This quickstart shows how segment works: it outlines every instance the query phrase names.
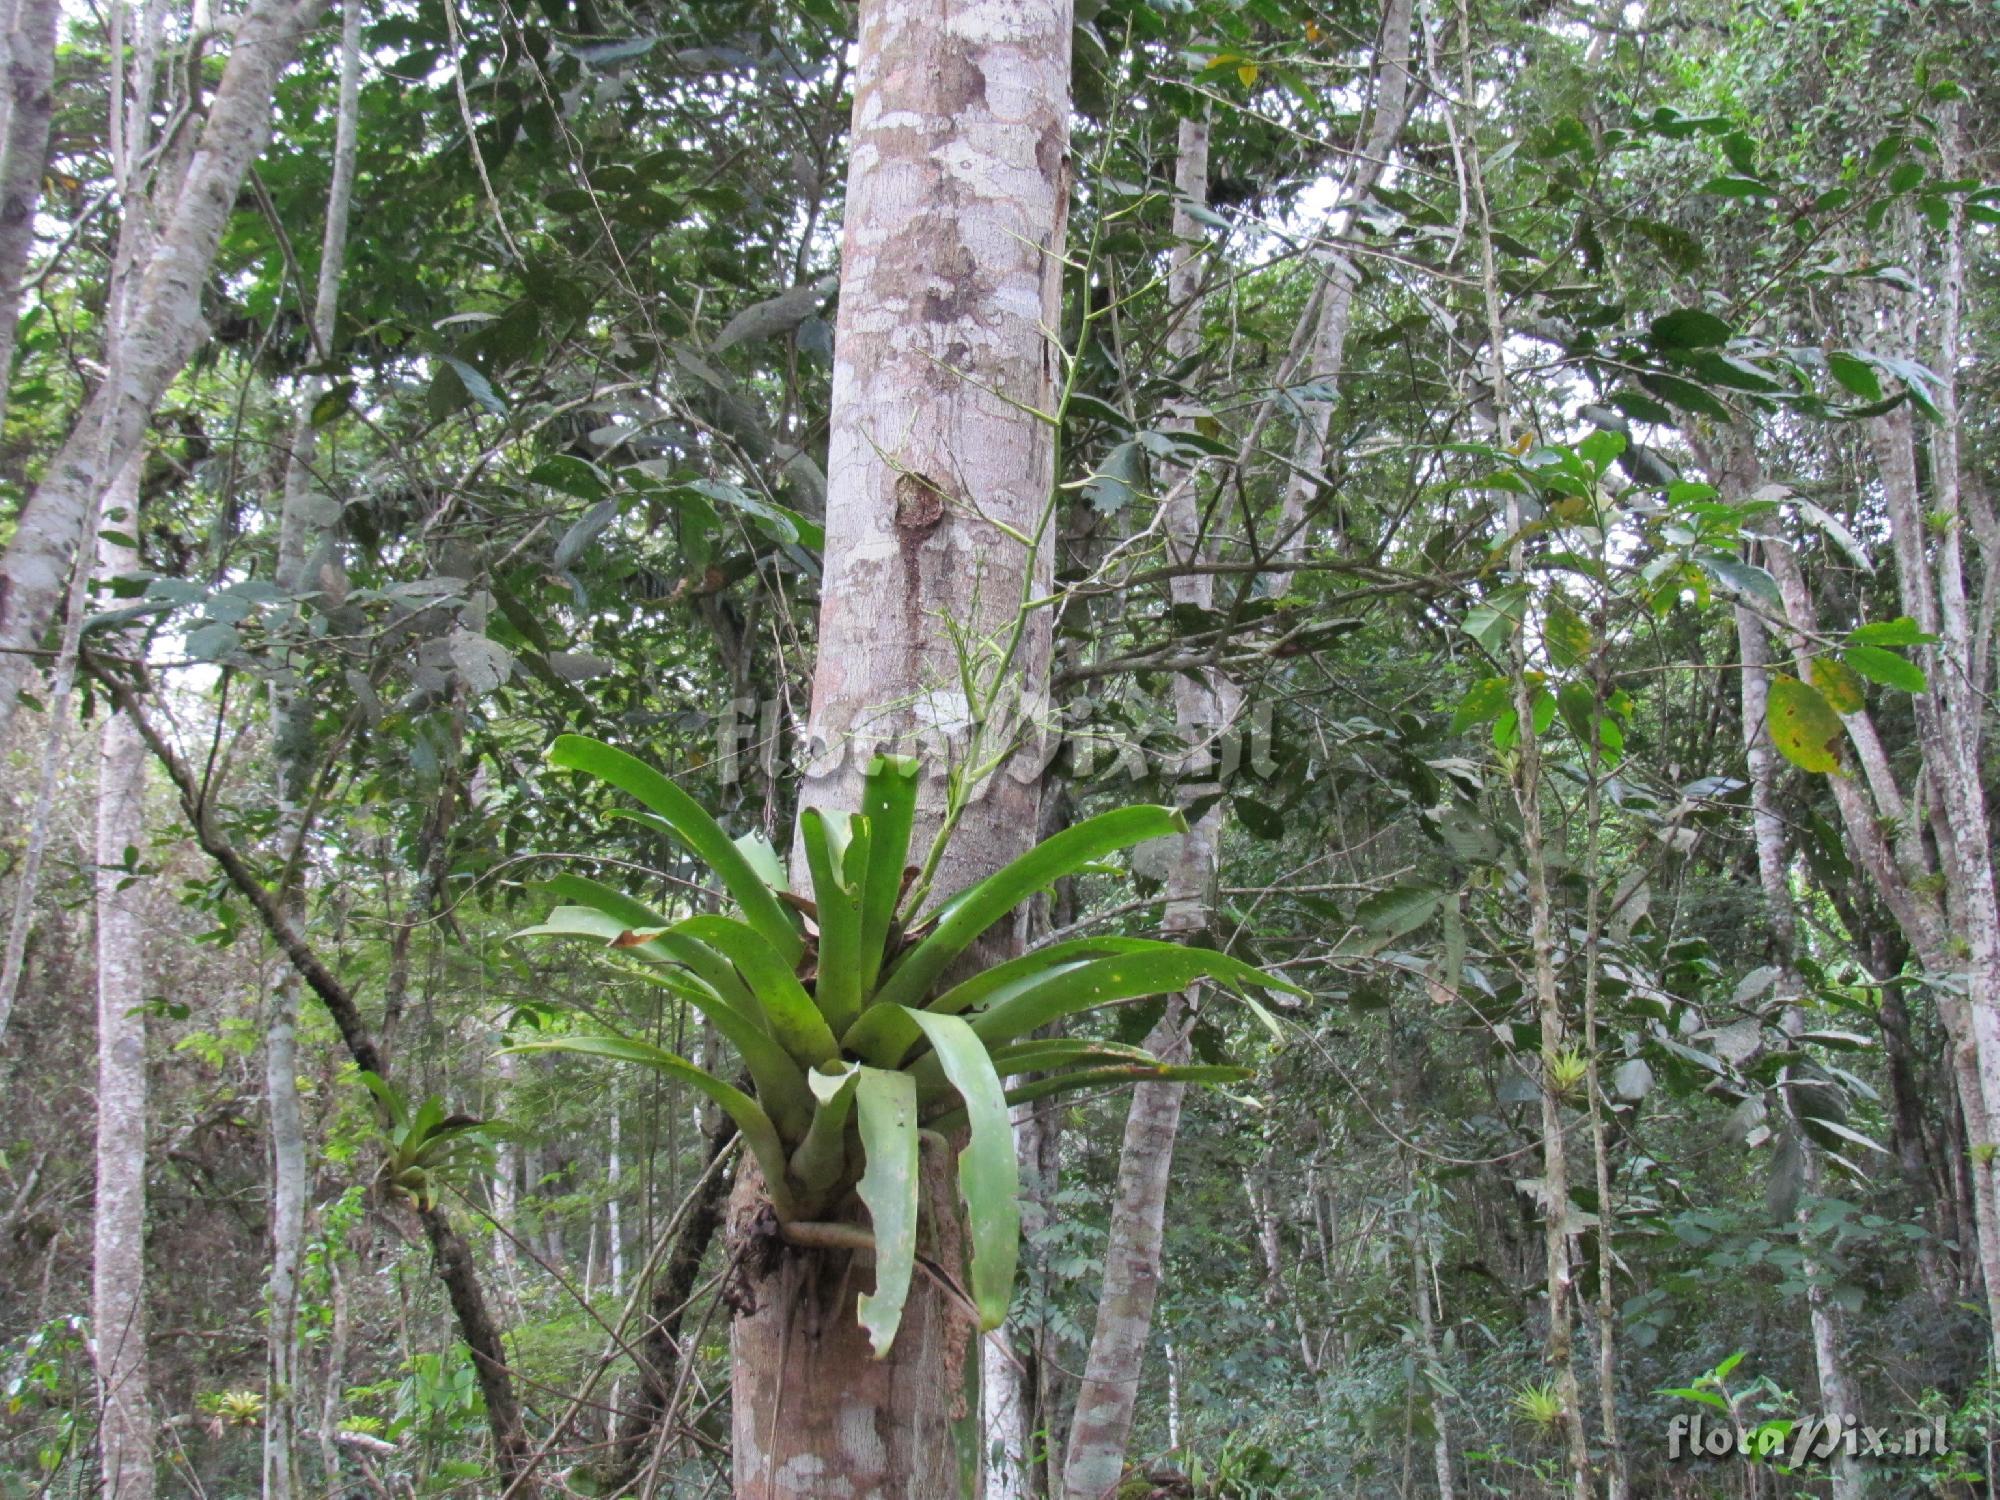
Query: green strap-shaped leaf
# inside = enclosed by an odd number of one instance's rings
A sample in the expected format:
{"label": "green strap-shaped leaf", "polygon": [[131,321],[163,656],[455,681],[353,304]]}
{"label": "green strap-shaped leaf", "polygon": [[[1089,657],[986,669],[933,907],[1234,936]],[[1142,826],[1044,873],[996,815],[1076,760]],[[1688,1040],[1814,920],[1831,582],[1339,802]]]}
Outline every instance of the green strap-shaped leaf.
{"label": "green strap-shaped leaf", "polygon": [[792,915],[777,899],[740,848],[698,803],[663,774],[627,753],[590,738],[562,734],[551,746],[548,757],[552,765],[584,771],[629,793],[665,820],[675,838],[715,872],[750,924],[789,964],[795,964],[804,947]]}
{"label": "green strap-shaped leaf", "polygon": [[703,914],[678,923],[674,931],[718,952],[734,964],[760,1002],[773,1035],[801,1065],[812,1066],[838,1057],[839,1044],[788,962],[750,926],[727,917]]}
{"label": "green strap-shaped leaf", "polygon": [[860,893],[860,997],[864,1000],[874,992],[885,957],[886,943],[902,888],[918,790],[918,762],[913,758],[887,755],[874,757],[865,774],[862,814],[867,823],[867,842]]}
{"label": "green strap-shaped leaf", "polygon": [[791,1169],[802,1190],[811,1195],[829,1192],[844,1174],[846,1163],[846,1124],[850,1117],[860,1070],[856,1065],[844,1062],[811,1071],[807,1080],[817,1105],[808,1130],[791,1159]]}
{"label": "green strap-shaped leaf", "polygon": [[818,973],[815,988],[815,1001],[828,1026],[836,1033],[844,1032],[860,1014],[863,976],[861,970],[862,930],[858,900],[844,879],[825,820],[818,809],[808,808],[800,814],[800,832],[812,877],[819,930]]}
{"label": "green strap-shaped leaf", "polygon": [[767,1109],[783,1140],[800,1140],[809,1128],[815,1110],[804,1071],[756,1019],[723,1000],[693,975],[670,969],[644,969],[620,966],[626,972],[666,989],[683,999],[716,1026],[717,1031],[736,1049],[755,1086],[757,1099]]}
{"label": "green strap-shaped leaf", "polygon": [[[1003,1079],[1023,1073],[1049,1070],[1081,1062],[1150,1064],[1158,1060],[1143,1048],[1126,1044],[1069,1038],[1027,1040],[990,1049],[989,1054],[997,1074]],[[931,1104],[951,1090],[939,1057],[933,1051],[917,1059],[908,1070],[918,1083],[920,1103]]]}
{"label": "green strap-shaped leaf", "polygon": [[998,1328],[1009,1309],[1019,1250],[1020,1216],[1017,1156],[1003,1087],[985,1048],[967,1023],[959,1018],[912,1010],[908,1013],[929,1041],[946,1077],[961,1097],[970,1129],[968,1143],[958,1160],[960,1190],[967,1208],[972,1250],[971,1275],[973,1297],[983,1330]]}
{"label": "green strap-shaped leaf", "polygon": [[408,1127],[408,1115],[405,1103],[400,1093],[372,1070],[360,1070],[356,1076],[378,1101],[393,1131],[400,1133]]}
{"label": "green strap-shaped leaf", "polygon": [[646,958],[662,958],[685,965],[728,1002],[763,1025],[769,1026],[762,1005],[741,980],[727,958],[675,929],[666,918],[645,904],[599,881],[564,873],[544,883],[549,890],[602,915],[617,931],[578,917],[576,907],[559,907],[542,927],[526,929],[515,936],[555,934],[558,917],[580,930],[559,935],[602,935],[607,942],[615,942],[629,932],[648,941],[632,950]]}
{"label": "green strap-shaped leaf", "polygon": [[1144,1048],[1115,1042],[1057,1038],[1029,1040],[992,1049],[989,1054],[997,1071],[1003,1078],[1034,1071],[1047,1071],[1079,1061],[1147,1065],[1156,1061]]}
{"label": "green strap-shaped leaf", "polygon": [[856,1090],[858,1125],[867,1165],[857,1190],[870,1215],[875,1248],[875,1290],[858,1297],[858,1319],[869,1334],[876,1359],[886,1354],[899,1327],[914,1271],[919,1203],[919,1155],[915,1085],[907,1074],[863,1067]]}
{"label": "green strap-shaped leaf", "polygon": [[[1227,1065],[1124,1065],[1096,1067],[1039,1079],[1009,1089],[1005,1095],[1008,1107],[1080,1089],[1143,1082],[1174,1082],[1207,1085],[1241,1082],[1253,1075],[1253,1070]],[[938,1116],[927,1122],[938,1131],[948,1132],[966,1125],[966,1112],[962,1108]]]}
{"label": "green strap-shaped leaf", "polygon": [[951,987],[925,1008],[936,1013],[957,1014],[1004,998],[1000,992],[1017,988],[1022,981],[1036,980],[1053,967],[1085,959],[1147,950],[1158,945],[1158,940],[1112,936],[1071,940],[1032,951],[980,971]]}
{"label": "green strap-shaped leaf", "polygon": [[515,1053],[545,1051],[563,1052],[640,1064],[690,1085],[720,1106],[732,1119],[761,1168],[773,1207],[782,1221],[797,1218],[796,1207],[786,1180],[787,1159],[775,1127],[755,1099],[674,1054],[644,1042],[614,1037],[570,1037],[520,1044],[504,1050]]}
{"label": "green strap-shaped leaf", "polygon": [[1246,986],[1268,987],[1303,995],[1297,986],[1219,952],[1161,942],[1143,951],[1130,951],[1055,970],[1041,983],[1024,986],[976,1016],[969,1024],[988,1047],[1021,1036],[1059,1017],[1121,1001],[1182,990],[1199,978],[1215,979],[1229,985],[1278,1042],[1283,1043],[1283,1033],[1266,1009],[1241,991]]}
{"label": "green strap-shaped leaf", "polygon": [[1185,820],[1177,810],[1160,806],[1138,805],[1104,813],[1059,832],[941,907],[933,931],[901,960],[874,998],[885,1004],[919,1006],[954,959],[1023,900],[1104,855],[1158,837],[1186,830]]}

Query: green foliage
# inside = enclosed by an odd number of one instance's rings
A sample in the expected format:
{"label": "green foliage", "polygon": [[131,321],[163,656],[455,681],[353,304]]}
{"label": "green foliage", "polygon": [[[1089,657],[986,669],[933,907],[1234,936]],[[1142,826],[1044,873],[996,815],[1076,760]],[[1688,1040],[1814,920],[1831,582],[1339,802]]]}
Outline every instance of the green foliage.
{"label": "green foliage", "polygon": [[[846,817],[808,809],[799,825],[816,899],[791,896],[774,862],[761,874],[713,819],[666,778],[608,746],[566,735],[552,752],[553,763],[598,776],[644,800],[665,832],[711,869],[746,920],[700,913],[670,922],[610,889],[569,876],[557,888],[583,902],[516,936],[580,936],[667,968],[661,979],[705,1013],[737,1047],[755,1087],[755,1098],[658,1046],[626,1038],[574,1034],[520,1044],[513,1051],[574,1053],[636,1063],[694,1086],[727,1111],[743,1133],[781,1222],[811,1221],[856,1188],[872,1220],[877,1285],[859,1309],[879,1357],[891,1346],[907,1298],[916,1252],[920,1134],[965,1129],[958,1181],[970,1224],[972,1293],[984,1329],[1004,1320],[1015,1280],[1020,1218],[1009,1104],[1106,1083],[1151,1078],[1223,1083],[1251,1076],[1248,1068],[1165,1065],[1128,1052],[1107,1068],[1102,1048],[1007,1055],[1006,1044],[1056,1017],[1180,989],[1204,977],[1228,987],[1261,1016],[1250,988],[1305,992],[1227,955],[1140,939],[1085,940],[1030,952],[935,990],[947,968],[1025,899],[1115,851],[1186,828],[1172,809],[1138,806],[1104,813],[1060,832],[981,882],[920,912],[906,908],[906,863],[915,802],[915,763],[885,755],[869,765],[861,812]],[[1008,1092],[1001,1075],[1044,1066],[1048,1075]]]}

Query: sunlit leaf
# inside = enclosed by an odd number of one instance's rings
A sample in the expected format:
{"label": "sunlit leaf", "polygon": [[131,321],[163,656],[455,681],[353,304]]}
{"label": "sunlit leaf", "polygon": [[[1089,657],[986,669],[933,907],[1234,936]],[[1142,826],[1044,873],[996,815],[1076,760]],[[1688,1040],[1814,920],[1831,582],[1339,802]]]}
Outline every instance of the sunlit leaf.
{"label": "sunlit leaf", "polygon": [[874,1242],[874,1291],[859,1296],[858,1313],[878,1359],[887,1353],[899,1328],[914,1271],[919,1207],[919,1153],[915,1084],[908,1074],[865,1067],[861,1069],[856,1094],[858,1125],[867,1164],[857,1191],[870,1216]]}
{"label": "sunlit leaf", "polygon": [[1771,679],[1768,701],[1768,729],[1774,745],[1787,759],[1809,772],[1829,774],[1838,773],[1844,731],[1838,715],[1818,690],[1790,675],[1778,674]]}

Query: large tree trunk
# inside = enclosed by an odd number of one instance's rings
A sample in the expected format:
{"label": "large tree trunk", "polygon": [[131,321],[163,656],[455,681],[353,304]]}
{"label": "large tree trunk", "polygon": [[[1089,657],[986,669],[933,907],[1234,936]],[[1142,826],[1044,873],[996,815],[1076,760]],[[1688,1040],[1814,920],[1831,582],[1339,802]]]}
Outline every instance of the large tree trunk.
{"label": "large tree trunk", "polygon": [[[1038,765],[1008,763],[947,808],[946,766],[985,763],[1019,726],[1000,722],[1047,693],[1049,612],[1027,606],[1050,590],[1049,524],[1055,500],[1052,413],[1068,183],[1070,0],[868,0],[861,10],[829,446],[827,540],[805,803],[854,810],[871,748],[897,742],[924,757],[917,848],[955,813],[958,828],[934,875],[937,890],[953,891],[1026,849],[1037,825]],[[950,1428],[965,1412],[965,1366],[974,1327],[928,1275],[919,1275],[892,1351],[873,1361],[854,1306],[871,1277],[854,1254],[781,1246],[772,1236],[757,1174],[744,1170],[731,1203],[730,1236],[740,1264],[733,1329],[734,1471],[737,1497],[941,1497],[957,1493],[962,1468]],[[957,1208],[938,1152],[926,1155],[931,1253],[954,1279],[963,1276]],[[988,962],[1019,941],[1006,933],[973,957]]]}
{"label": "large tree trunk", "polygon": [[245,175],[269,138],[272,89],[324,0],[257,0],[236,23],[232,50],[197,144],[170,210],[160,213],[159,238],[112,336],[117,345],[105,362],[120,374],[95,390],[24,509],[0,566],[0,735],[4,733],[35,668],[35,651],[60,602],[67,570],[85,528],[87,512],[100,487],[138,454],[153,408],[206,333],[200,298]]}
{"label": "large tree trunk", "polygon": [[[126,873],[128,854],[144,844],[145,746],[127,715],[114,713],[105,721],[99,753],[96,828],[96,886],[98,1053],[97,1167],[93,1237],[92,1333],[99,1392],[99,1444],[102,1491],[107,1500],[149,1500],[154,1493],[153,1426],[149,1405],[144,1264],[146,1194],[147,1087],[142,885]],[[107,498],[106,518],[127,531],[135,531],[140,461],[135,457],[123,467]],[[130,548],[107,540],[100,543],[100,567],[108,574],[130,572],[137,562]]]}

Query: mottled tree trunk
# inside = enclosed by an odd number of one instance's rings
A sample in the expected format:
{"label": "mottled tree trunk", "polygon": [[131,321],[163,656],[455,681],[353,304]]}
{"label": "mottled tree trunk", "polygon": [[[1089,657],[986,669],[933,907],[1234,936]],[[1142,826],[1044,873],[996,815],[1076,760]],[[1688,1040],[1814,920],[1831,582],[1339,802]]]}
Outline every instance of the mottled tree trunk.
{"label": "mottled tree trunk", "polygon": [[161,207],[158,245],[145,263],[113,335],[118,346],[105,361],[118,374],[93,392],[24,508],[0,566],[0,734],[4,732],[35,669],[35,651],[60,602],[67,570],[85,530],[88,511],[101,486],[137,455],[154,406],[206,333],[201,311],[202,292],[246,173],[269,139],[272,89],[319,10],[321,0],[256,0],[235,24],[230,57],[172,204]]}
{"label": "mottled tree trunk", "polygon": [[[99,1445],[102,1493],[109,1500],[149,1500],[154,1493],[153,1424],[149,1406],[144,1259],[146,1196],[147,1087],[142,885],[124,871],[131,862],[126,852],[144,846],[145,746],[126,714],[113,713],[104,723],[98,761],[95,856],[98,1029],[98,1092],[93,1260],[92,1334],[99,1393]],[[140,466],[136,456],[122,468],[106,499],[105,519],[123,531],[135,533]],[[100,570],[109,576],[134,569],[137,557],[128,546],[100,540]]]}
{"label": "mottled tree trunk", "polygon": [[13,0],[0,79],[0,101],[5,107],[4,133],[0,133],[0,425],[4,425],[24,277],[34,238],[34,223],[45,166],[53,104],[54,50],[61,10],[60,0]]}
{"label": "mottled tree trunk", "polygon": [[[953,891],[1028,848],[1037,825],[1039,761],[1011,759],[949,806],[945,767],[984,763],[1002,750],[1048,689],[1049,612],[1026,607],[1050,591],[1054,471],[1053,412],[1068,179],[1070,0],[867,0],[861,7],[829,442],[827,538],[805,804],[854,810],[872,748],[913,749],[923,760],[918,849],[954,814],[957,831],[934,874],[937,891]],[[952,1424],[967,1415],[965,1372],[974,1326],[928,1274],[918,1274],[894,1348],[875,1361],[856,1319],[855,1297],[872,1279],[857,1254],[787,1248],[774,1239],[756,1172],[743,1171],[732,1200],[729,1233],[740,1267],[733,1293],[734,1482],[738,1499],[944,1500],[963,1483]],[[948,1174],[935,1151],[926,1154],[927,1239],[942,1270],[962,1280],[961,1232]],[[1000,934],[973,957],[988,962],[1018,945],[1018,930]]]}

